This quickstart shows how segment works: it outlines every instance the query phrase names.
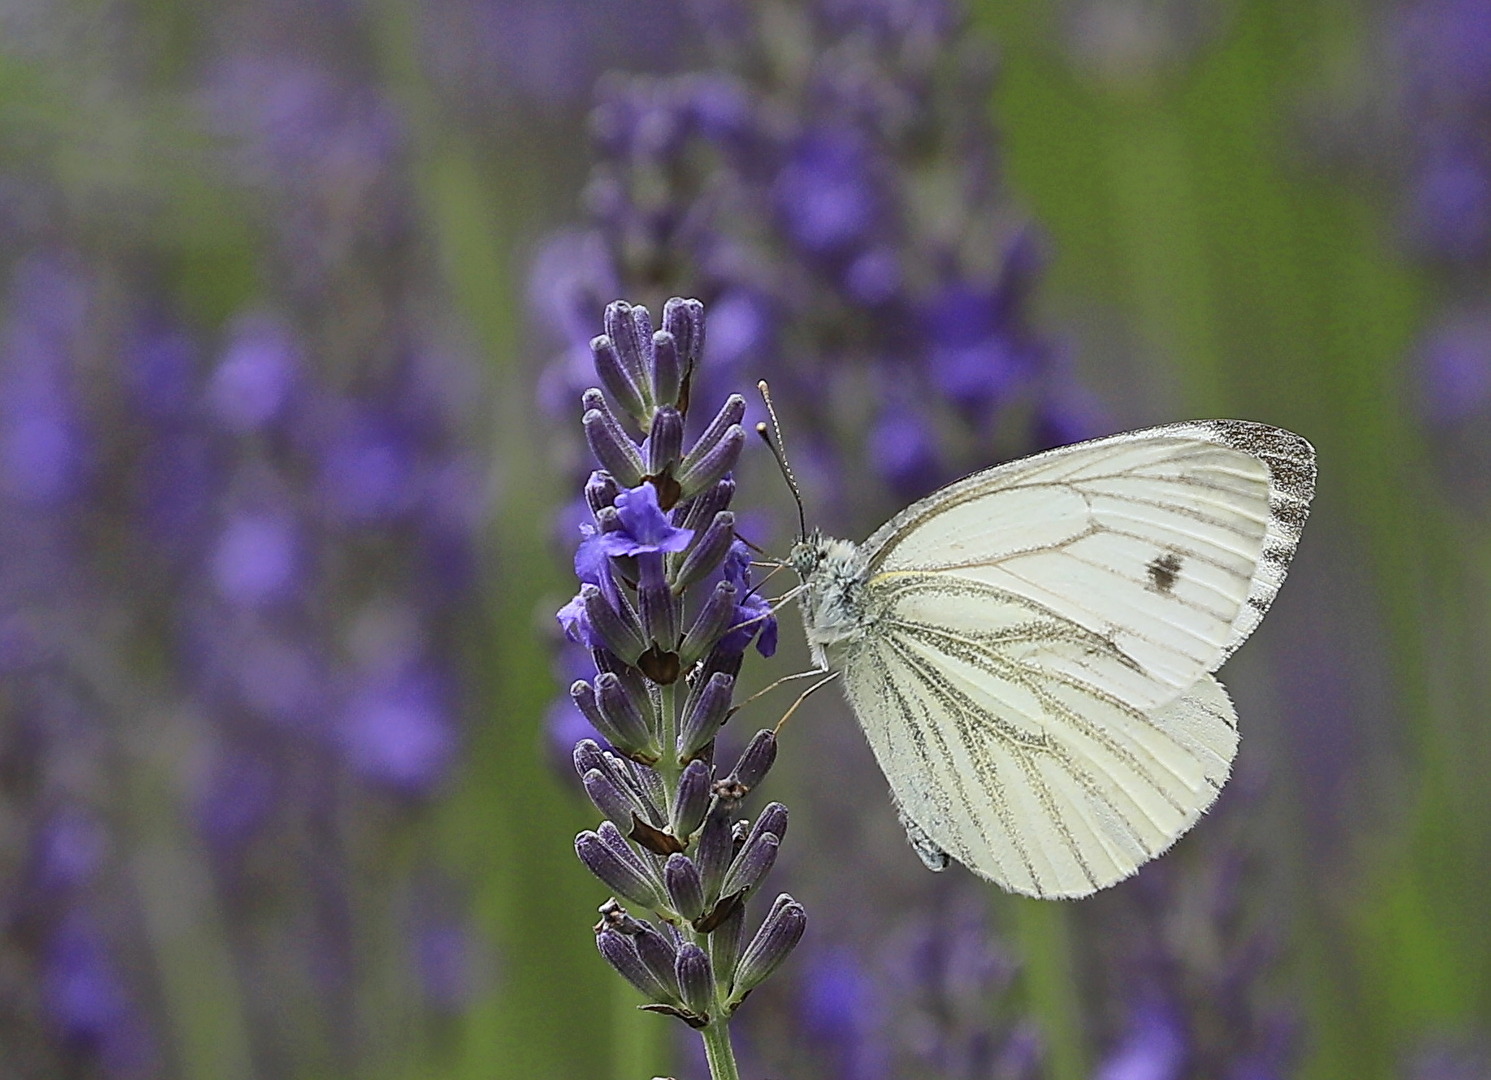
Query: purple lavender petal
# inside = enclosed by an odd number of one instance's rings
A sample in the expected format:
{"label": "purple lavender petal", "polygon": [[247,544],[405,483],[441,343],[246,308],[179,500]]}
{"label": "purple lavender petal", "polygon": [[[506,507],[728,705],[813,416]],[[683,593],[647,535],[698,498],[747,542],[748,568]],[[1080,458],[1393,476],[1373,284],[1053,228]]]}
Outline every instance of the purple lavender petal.
{"label": "purple lavender petal", "polygon": [[618,493],[616,504],[623,526],[622,532],[604,534],[600,539],[600,547],[607,555],[616,556],[640,555],[644,553],[684,551],[693,539],[694,530],[674,527],[660,509],[657,491],[650,483]]}

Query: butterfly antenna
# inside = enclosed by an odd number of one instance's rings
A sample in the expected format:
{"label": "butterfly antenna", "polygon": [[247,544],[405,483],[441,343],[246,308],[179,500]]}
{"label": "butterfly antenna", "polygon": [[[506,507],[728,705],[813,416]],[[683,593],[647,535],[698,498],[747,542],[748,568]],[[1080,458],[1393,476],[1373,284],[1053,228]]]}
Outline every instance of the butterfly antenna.
{"label": "butterfly antenna", "polygon": [[806,540],[807,534],[804,505],[800,490],[785,454],[780,424],[771,399],[768,384],[763,380],[757,383],[771,421],[770,430],[765,422],[761,422],[756,425],[756,431],[768,448],[776,461],[794,499],[798,513],[801,539]]}

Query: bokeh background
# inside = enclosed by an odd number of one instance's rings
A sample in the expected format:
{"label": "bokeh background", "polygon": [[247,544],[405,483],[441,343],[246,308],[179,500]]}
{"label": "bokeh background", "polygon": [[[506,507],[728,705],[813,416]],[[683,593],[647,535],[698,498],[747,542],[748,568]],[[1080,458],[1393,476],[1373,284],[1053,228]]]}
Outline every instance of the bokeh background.
{"label": "bokeh background", "polygon": [[[823,0],[687,4],[656,0],[225,0],[221,3],[8,0],[0,20],[0,1078],[703,1077],[683,1025],[648,1014],[595,953],[589,928],[605,890],[573,859],[571,837],[595,819],[567,763],[576,719],[555,701],[573,673],[551,614],[572,592],[585,345],[609,300],[701,296],[711,316],[704,395],[774,379],[814,520],[859,538],[909,497],[973,466],[1074,438],[1193,416],[1251,417],[1303,432],[1320,451],[1319,497],[1294,570],[1266,625],[1226,670],[1245,734],[1234,783],[1192,835],[1134,879],[1084,903],[1041,904],[1000,895],[960,871],[927,875],[905,844],[851,717],[824,699],[792,722],[769,786],[795,817],[772,883],[806,903],[811,926],[791,964],[744,1006],[736,1028],[748,1077],[1473,1078],[1491,1077],[1490,736],[1485,729],[1491,623],[1491,4],[1484,0],[976,0]],[[754,541],[783,553],[794,528],[778,477],[752,446],[735,503]],[[804,660],[789,613],[779,656],[748,665],[760,684]],[[734,723],[736,745],[787,703],[770,698]]]}

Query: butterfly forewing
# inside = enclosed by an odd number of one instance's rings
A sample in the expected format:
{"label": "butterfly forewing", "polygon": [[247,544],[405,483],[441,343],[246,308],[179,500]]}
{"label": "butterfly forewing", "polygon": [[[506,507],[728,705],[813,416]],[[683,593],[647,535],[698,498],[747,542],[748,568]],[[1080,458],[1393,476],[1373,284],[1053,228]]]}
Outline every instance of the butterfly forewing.
{"label": "butterfly forewing", "polygon": [[1216,797],[1237,746],[1235,715],[1223,689],[1210,675],[1256,626],[1282,581],[1313,489],[1313,451],[1299,436],[1246,422],[1214,421],[1175,425],[1063,448],[973,475],[909,507],[869,539],[864,591],[866,632],[838,655],[851,703],[906,815],[955,858],[1015,891],[1041,896],[1082,896],[1122,878],[1175,841]]}

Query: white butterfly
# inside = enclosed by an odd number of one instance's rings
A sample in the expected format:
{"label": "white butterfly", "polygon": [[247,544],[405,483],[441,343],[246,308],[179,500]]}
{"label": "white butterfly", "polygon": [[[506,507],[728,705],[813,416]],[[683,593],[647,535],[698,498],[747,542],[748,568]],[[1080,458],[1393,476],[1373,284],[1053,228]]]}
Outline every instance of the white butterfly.
{"label": "white butterfly", "polygon": [[1215,801],[1237,749],[1236,713],[1213,673],[1256,628],[1282,583],[1308,512],[1315,476],[1314,449],[1298,435],[1258,423],[1219,420],[1182,423],[1067,446],[973,474],[907,507],[860,546],[815,534],[796,545],[789,561],[803,579],[802,606],[808,641],[817,667],[835,669],[890,786],[913,844],[929,866],[940,870],[950,856],[1013,892],[1045,898],[1083,896],[1121,880],[1169,847]]}

